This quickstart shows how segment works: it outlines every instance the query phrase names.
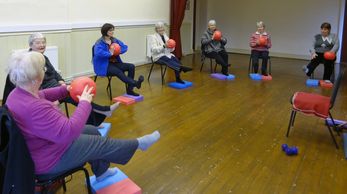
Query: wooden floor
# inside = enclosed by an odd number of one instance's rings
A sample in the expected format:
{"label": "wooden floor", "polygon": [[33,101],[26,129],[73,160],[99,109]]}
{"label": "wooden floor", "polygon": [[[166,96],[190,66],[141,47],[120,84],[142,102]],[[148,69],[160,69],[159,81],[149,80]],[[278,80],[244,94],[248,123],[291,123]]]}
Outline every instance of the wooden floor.
{"label": "wooden floor", "polygon": [[[249,55],[230,54],[231,73],[236,75],[235,81],[223,81],[211,79],[208,64],[200,73],[200,54],[184,57],[183,64],[194,67],[194,71],[182,75],[184,80],[193,81],[193,87],[182,90],[173,89],[161,84],[159,68],[154,69],[150,82],[145,82],[140,91],[145,97],[145,101],[129,106],[121,106],[108,121],[112,123],[111,138],[135,138],[159,129],[161,136],[161,140],[146,152],[138,151],[130,162],[126,166],[116,165],[148,194],[166,193],[267,193],[347,193],[347,162],[344,157],[341,137],[336,137],[341,148],[336,150],[323,120],[298,114],[295,125],[288,138],[285,137],[290,114],[290,106],[289,99],[294,92],[299,91],[313,92],[330,96],[330,90],[306,87],[304,74],[300,68],[308,61],[278,58],[272,58],[272,68],[273,80],[268,82],[259,82],[250,80],[247,74]],[[347,90],[346,79],[344,79],[333,112],[334,118],[347,120]],[[72,181],[68,183],[68,193],[86,193],[82,173],[73,177]],[[106,79],[97,79],[98,92],[95,102],[102,104],[110,103],[106,95]],[[299,155],[289,157],[280,149],[283,143],[299,147]],[[124,85],[117,79],[113,79],[112,85],[114,97],[124,93]],[[136,68],[136,74],[147,76],[149,71],[149,64]]]}

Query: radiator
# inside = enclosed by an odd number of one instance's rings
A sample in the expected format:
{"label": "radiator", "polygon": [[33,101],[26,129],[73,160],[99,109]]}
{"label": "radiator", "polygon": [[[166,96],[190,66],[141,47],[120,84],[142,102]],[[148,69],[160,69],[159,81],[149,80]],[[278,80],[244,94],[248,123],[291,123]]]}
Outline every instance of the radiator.
{"label": "radiator", "polygon": [[[58,47],[56,46],[48,46],[50,47],[46,47],[46,50],[44,54],[45,55],[48,57],[51,63],[55,69],[60,75],[61,72],[59,68],[58,49]],[[19,52],[17,51],[21,52],[29,50],[30,49],[18,49],[14,50],[14,52]]]}

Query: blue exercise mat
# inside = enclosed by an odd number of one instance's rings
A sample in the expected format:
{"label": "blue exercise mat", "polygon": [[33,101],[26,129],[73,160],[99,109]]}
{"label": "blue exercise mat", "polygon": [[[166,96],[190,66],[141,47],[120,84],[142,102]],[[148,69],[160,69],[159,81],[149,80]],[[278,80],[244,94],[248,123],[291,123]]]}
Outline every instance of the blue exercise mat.
{"label": "blue exercise mat", "polygon": [[91,176],[90,178],[91,186],[94,194],[95,192],[103,188],[113,184],[121,181],[127,178],[128,178],[121,170],[116,167],[113,167],[116,169],[117,173],[115,175],[108,177],[102,181],[98,182],[97,183],[95,175]]}
{"label": "blue exercise mat", "polygon": [[306,85],[310,87],[314,87],[319,86],[319,80],[311,79],[307,79],[306,81]]}
{"label": "blue exercise mat", "polygon": [[184,84],[176,82],[171,82],[167,85],[170,87],[178,89],[182,89],[190,87],[193,85],[192,82],[186,81],[184,81]]}
{"label": "blue exercise mat", "polygon": [[262,75],[254,73],[253,73],[249,74],[249,75],[252,80],[257,80],[258,81],[262,80]]}
{"label": "blue exercise mat", "polygon": [[102,126],[103,127],[98,129],[98,130],[102,137],[107,137],[109,130],[110,132],[111,127],[111,123],[103,123],[101,124]]}
{"label": "blue exercise mat", "polygon": [[231,74],[228,74],[228,76],[224,75],[220,73],[212,73],[211,76],[213,78],[221,80],[233,80],[235,79],[235,75]]}

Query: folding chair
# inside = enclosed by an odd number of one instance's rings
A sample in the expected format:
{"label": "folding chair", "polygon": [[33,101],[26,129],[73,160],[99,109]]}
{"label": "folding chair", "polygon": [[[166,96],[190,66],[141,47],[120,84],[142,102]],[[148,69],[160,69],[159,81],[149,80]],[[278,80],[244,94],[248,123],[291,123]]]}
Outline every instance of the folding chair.
{"label": "folding chair", "polygon": [[88,169],[84,168],[84,164],[80,166],[72,169],[61,174],[49,177],[50,178],[47,177],[36,175],[36,180],[37,180],[35,184],[36,188],[36,193],[46,194],[47,193],[48,194],[50,186],[57,182],[62,181],[63,189],[65,193],[66,191],[66,183],[65,178],[69,176],[73,177],[72,176],[75,172],[82,171],[84,172],[86,182],[88,193],[88,194],[92,194],[91,185],[89,177]]}
{"label": "folding chair", "polygon": [[[85,175],[88,192],[88,194],[92,194],[88,170],[84,168],[84,164],[60,174],[53,175],[49,176],[45,175],[34,175],[34,163],[30,156],[29,150],[26,144],[23,136],[6,105],[1,108],[1,116],[0,120],[1,137],[0,145],[1,149],[0,155],[2,167],[6,172],[6,167],[4,158],[8,158],[6,164],[11,164],[19,165],[15,167],[17,171],[23,170],[22,168],[32,169],[27,173],[32,173],[32,180],[29,176],[27,177],[23,177],[26,181],[30,181],[36,179],[36,182],[31,182],[35,185],[35,193],[47,193],[51,185],[57,182],[62,182],[64,191],[66,191],[65,177],[70,176],[74,173],[80,170],[83,170]],[[18,152],[19,150],[22,155],[27,155],[28,157],[22,158],[21,162],[16,158],[6,156],[15,155],[11,152]],[[23,189],[20,185],[15,185],[15,183],[11,181],[12,186],[18,186],[10,191],[16,193]],[[24,193],[33,193],[34,191],[28,191],[28,190]],[[34,188],[34,186],[30,182],[30,187]],[[22,165],[24,161],[27,166]],[[15,160],[17,161],[11,161],[11,159]],[[18,140],[20,142],[17,145]]]}
{"label": "folding chair", "polygon": [[[330,111],[333,108],[339,88],[343,74],[343,70],[340,68],[340,72],[336,80],[331,97],[328,97],[316,94],[301,92],[296,92],[291,99],[292,109],[286,136],[288,137],[291,127],[293,127],[297,112],[301,112],[307,114],[314,115],[320,118],[325,119],[330,118],[333,124],[333,128],[339,136],[339,132],[336,127],[335,122]],[[335,138],[329,125],[327,125],[330,134],[337,149],[339,148]]]}
{"label": "folding chair", "polygon": [[[252,60],[252,55],[250,55],[249,64],[248,70],[248,74],[252,73],[256,73],[254,71]],[[269,75],[271,75],[271,58],[269,55],[268,58],[267,68],[269,71]],[[261,58],[260,56],[259,59],[263,60],[262,56]]]}
{"label": "folding chair", "polygon": [[[108,94],[111,101],[112,101],[112,90],[111,85],[112,77],[114,76],[108,76],[110,75],[105,76],[101,76],[97,74],[96,74],[94,78],[94,82],[96,82],[98,76],[102,77],[106,77],[108,79],[108,83],[106,88],[107,92],[107,94]],[[94,49],[95,45],[93,45],[92,50],[92,58],[94,58]]]}
{"label": "folding chair", "polygon": [[210,71],[211,73],[215,73],[216,72],[217,64],[216,62],[214,68],[214,71],[212,67],[213,65],[213,63],[212,58],[207,57],[205,51],[204,52],[204,47],[205,46],[201,45],[201,63],[200,72],[202,71],[204,64],[206,58],[209,58],[210,60]]}
{"label": "folding chair", "polygon": [[[153,70],[153,68],[155,64],[160,65],[161,73],[162,86],[163,84],[164,86],[165,80],[164,78],[166,73],[167,67],[167,65],[163,63],[154,62],[153,60],[151,48],[151,44],[150,44],[152,40],[152,35],[147,35],[146,39],[147,49],[147,57],[150,58],[151,62],[151,66],[148,77],[147,78],[148,82],[149,80]],[[164,69],[163,67],[164,65]]]}

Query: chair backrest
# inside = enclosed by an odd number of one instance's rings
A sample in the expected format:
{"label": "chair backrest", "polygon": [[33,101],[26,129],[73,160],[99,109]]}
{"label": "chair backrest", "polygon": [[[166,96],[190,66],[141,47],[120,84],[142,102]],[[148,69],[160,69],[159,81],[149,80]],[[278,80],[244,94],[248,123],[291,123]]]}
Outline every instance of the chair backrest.
{"label": "chair backrest", "polygon": [[147,35],[146,38],[146,55],[150,60],[152,56],[151,46],[151,42],[153,41],[153,35]]}
{"label": "chair backrest", "polygon": [[338,91],[340,87],[341,82],[344,72],[344,68],[340,68],[340,71],[336,80],[334,83],[334,85],[332,93],[330,100],[330,107],[331,109],[334,105],[337,95]]}
{"label": "chair backrest", "polygon": [[1,175],[1,191],[5,193],[30,193],[30,191],[34,191],[35,182],[34,175],[34,163],[32,159],[24,138],[20,130],[16,124],[11,114],[6,105],[0,108],[0,134],[1,132],[0,143]]}

